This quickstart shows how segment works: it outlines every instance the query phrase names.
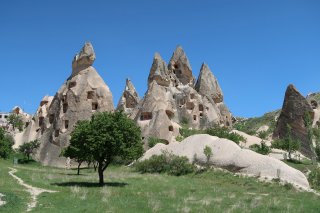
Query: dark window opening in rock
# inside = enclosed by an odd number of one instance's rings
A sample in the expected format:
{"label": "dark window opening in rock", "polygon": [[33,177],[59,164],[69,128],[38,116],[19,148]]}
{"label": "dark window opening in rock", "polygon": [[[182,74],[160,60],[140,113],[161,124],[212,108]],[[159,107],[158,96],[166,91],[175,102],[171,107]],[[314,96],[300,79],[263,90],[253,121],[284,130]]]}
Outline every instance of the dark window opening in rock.
{"label": "dark window opening in rock", "polygon": [[192,102],[187,102],[186,104],[186,108],[189,110],[193,110],[194,108],[194,103]]}
{"label": "dark window opening in rock", "polygon": [[195,94],[191,93],[190,95],[190,99],[194,99],[195,98]]}
{"label": "dark window opening in rock", "polygon": [[204,116],[203,115],[203,113],[200,113],[200,117]]}
{"label": "dark window opening in rock", "polygon": [[311,105],[313,109],[317,109],[318,105],[317,101],[313,100],[311,100]]}
{"label": "dark window opening in rock", "polygon": [[94,95],[94,91],[88,91],[87,94],[87,99],[93,99]]}
{"label": "dark window opening in rock", "polygon": [[196,121],[197,120],[197,116],[195,115],[193,115],[193,120]]}
{"label": "dark window opening in rock", "polygon": [[170,119],[174,117],[174,112],[173,112],[170,110],[166,110],[166,113],[167,115]]}
{"label": "dark window opening in rock", "polygon": [[144,138],[146,137],[142,137],[142,140],[146,139]]}
{"label": "dark window opening in rock", "polygon": [[178,105],[183,105],[187,102],[186,101],[183,97],[182,99],[179,99],[178,103],[180,104]]}
{"label": "dark window opening in rock", "polygon": [[65,129],[68,129],[69,125],[69,121],[67,120],[65,120]]}
{"label": "dark window opening in rock", "polygon": [[169,131],[173,131],[173,126],[169,126]]}
{"label": "dark window opening in rock", "polygon": [[203,105],[201,104],[199,104],[199,111],[203,111],[204,109]]}
{"label": "dark window opening in rock", "polygon": [[76,86],[76,82],[70,82],[69,85],[68,89],[69,87],[69,89],[75,87]]}
{"label": "dark window opening in rock", "polygon": [[174,69],[178,69],[179,68],[178,64],[175,64],[174,67]]}
{"label": "dark window opening in rock", "polygon": [[66,103],[64,103],[63,106],[63,113],[66,113],[68,108],[68,104]]}
{"label": "dark window opening in rock", "polygon": [[67,102],[67,96],[65,95],[63,95],[62,100],[63,103]]}
{"label": "dark window opening in rock", "polygon": [[54,136],[57,137],[59,136],[59,130],[55,130],[55,132]]}
{"label": "dark window opening in rock", "polygon": [[0,118],[2,118],[2,115],[0,115]]}
{"label": "dark window opening in rock", "polygon": [[29,121],[25,123],[25,128],[27,128],[28,127],[30,122]]}
{"label": "dark window opening in rock", "polygon": [[176,73],[174,69],[173,71],[174,75]]}
{"label": "dark window opening in rock", "polygon": [[5,115],[4,118],[8,118],[8,115]]}
{"label": "dark window opening in rock", "polygon": [[49,123],[52,124],[54,120],[54,114],[50,114],[49,117]]}
{"label": "dark window opening in rock", "polygon": [[140,120],[151,120],[152,118],[152,113],[150,112],[142,112],[140,118]]}
{"label": "dark window opening in rock", "polygon": [[44,117],[39,117],[39,126],[42,126],[44,121]]}
{"label": "dark window opening in rock", "polygon": [[206,110],[209,110],[209,107],[206,107]]}
{"label": "dark window opening in rock", "polygon": [[40,104],[40,106],[42,106],[48,103],[48,101],[41,101]]}
{"label": "dark window opening in rock", "polygon": [[226,122],[226,126],[229,126],[230,125],[228,121]]}
{"label": "dark window opening in rock", "polygon": [[92,110],[97,110],[98,108],[98,103],[92,103]]}
{"label": "dark window opening in rock", "polygon": [[175,97],[177,96],[173,95],[173,99],[177,98]]}

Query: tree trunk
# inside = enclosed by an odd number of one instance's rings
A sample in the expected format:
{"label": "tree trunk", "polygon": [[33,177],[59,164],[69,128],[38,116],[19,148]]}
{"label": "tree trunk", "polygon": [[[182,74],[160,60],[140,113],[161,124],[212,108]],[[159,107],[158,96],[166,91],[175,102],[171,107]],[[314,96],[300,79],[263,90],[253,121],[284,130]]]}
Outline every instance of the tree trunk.
{"label": "tree trunk", "polygon": [[99,181],[99,185],[103,186],[104,184],[103,168],[103,167],[102,163],[98,163],[98,167]]}
{"label": "tree trunk", "polygon": [[97,164],[95,163],[93,163],[95,173],[97,170]]}
{"label": "tree trunk", "polygon": [[293,160],[291,158],[291,152],[289,150],[288,155],[289,160]]}
{"label": "tree trunk", "polygon": [[78,164],[77,171],[77,175],[80,175],[80,167],[82,162],[79,162]]}

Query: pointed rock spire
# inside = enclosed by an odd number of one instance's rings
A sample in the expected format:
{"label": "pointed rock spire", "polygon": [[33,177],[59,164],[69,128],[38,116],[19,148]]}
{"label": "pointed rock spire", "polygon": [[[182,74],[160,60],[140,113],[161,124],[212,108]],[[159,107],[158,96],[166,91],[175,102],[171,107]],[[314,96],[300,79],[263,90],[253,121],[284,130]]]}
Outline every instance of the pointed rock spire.
{"label": "pointed rock spire", "polygon": [[171,58],[168,66],[171,71],[176,75],[180,82],[184,85],[191,84],[191,86],[194,82],[194,78],[192,74],[192,70],[188,59],[184,51],[181,46],[178,46],[175,50]]}
{"label": "pointed rock spire", "polygon": [[215,103],[219,103],[223,102],[223,94],[218,82],[216,78],[213,74],[208,65],[204,63],[203,62],[197,81],[195,87],[196,91],[197,91],[202,95],[209,97],[213,98],[212,99]]}
{"label": "pointed rock spire", "polygon": [[279,117],[277,123],[273,136],[276,138],[283,138],[287,137],[288,133],[288,124],[291,128],[291,132],[293,137],[299,139],[301,142],[301,152],[308,157],[312,157],[313,154],[309,144],[308,135],[308,131],[304,120],[307,113],[311,114],[311,118],[313,121],[314,112],[311,106],[303,95],[301,95],[294,85],[290,84],[287,88],[285,95],[283,106]]}
{"label": "pointed rock spire", "polygon": [[150,71],[148,79],[148,85],[150,85],[154,80],[160,85],[165,86],[169,86],[170,82],[168,74],[168,71],[167,66],[165,62],[162,58],[159,53],[155,53],[153,60],[153,63],[151,68]]}
{"label": "pointed rock spire", "polygon": [[77,74],[82,70],[92,65],[96,57],[95,54],[92,44],[90,42],[86,42],[80,51],[80,52],[75,55],[73,60],[72,63],[72,76],[76,75]]}
{"label": "pointed rock spire", "polygon": [[133,84],[132,83],[129,79],[126,79],[126,83],[125,88],[121,97],[118,103],[117,110],[122,110],[126,112],[126,113],[130,113],[131,109],[135,108],[138,104],[140,100],[140,99]]}

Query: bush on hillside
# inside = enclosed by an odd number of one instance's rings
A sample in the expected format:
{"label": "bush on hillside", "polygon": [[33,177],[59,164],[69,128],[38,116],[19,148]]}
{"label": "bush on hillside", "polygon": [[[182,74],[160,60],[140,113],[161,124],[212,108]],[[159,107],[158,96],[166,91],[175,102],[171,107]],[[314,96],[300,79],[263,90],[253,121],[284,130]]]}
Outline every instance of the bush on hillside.
{"label": "bush on hillside", "polygon": [[206,128],[205,133],[210,135],[220,137],[218,138],[223,138],[228,139],[238,144],[241,142],[246,142],[246,139],[242,136],[234,132],[230,132],[228,128],[224,127],[216,127],[208,129],[207,130]]}
{"label": "bush on hillside", "polygon": [[135,168],[138,172],[145,173],[166,173],[170,175],[171,175],[179,176],[188,174],[194,172],[196,167],[194,165],[190,164],[187,158],[185,157],[176,156],[172,154],[166,153],[164,153],[160,155],[155,155],[146,160],[138,162],[135,164]]}
{"label": "bush on hillside", "polygon": [[315,189],[319,190],[320,188],[320,168],[315,168],[317,169],[312,170],[309,175],[308,178],[308,180],[312,188]]}
{"label": "bush on hillside", "polygon": [[153,137],[149,137],[151,138],[148,138],[148,144],[149,148],[151,148],[155,146],[155,145],[159,143],[168,144],[168,142],[164,140],[157,138]]}
{"label": "bush on hillside", "polygon": [[263,155],[267,155],[271,152],[271,148],[268,146],[266,144],[263,140],[260,145],[258,144],[251,145],[249,148],[254,151],[258,153]]}
{"label": "bush on hillside", "polygon": [[12,137],[11,137],[5,133],[5,132],[1,127],[0,130],[0,158],[4,158],[5,159],[9,158],[9,157],[13,152],[13,151],[12,147],[14,143]]}
{"label": "bush on hillside", "polygon": [[261,131],[258,133],[258,137],[262,139],[266,139],[269,133],[268,131]]}

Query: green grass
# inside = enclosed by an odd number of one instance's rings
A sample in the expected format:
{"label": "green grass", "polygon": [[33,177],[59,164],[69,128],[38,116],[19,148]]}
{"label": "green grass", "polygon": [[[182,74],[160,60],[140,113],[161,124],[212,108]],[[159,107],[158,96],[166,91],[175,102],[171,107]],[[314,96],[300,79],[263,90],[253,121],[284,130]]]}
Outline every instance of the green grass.
{"label": "green grass", "polygon": [[[210,171],[199,174],[192,174],[178,177],[161,174],[140,174],[127,167],[121,166],[112,166],[106,170],[105,175],[106,186],[102,187],[97,186],[98,179],[97,174],[91,169],[81,169],[81,175],[77,176],[75,170],[67,170],[41,166],[37,163],[30,163],[16,166],[18,176],[28,184],[39,187],[59,191],[52,194],[44,193],[39,196],[37,207],[31,212],[91,212],[189,212],[295,212],[320,212],[320,206],[319,197],[311,193],[297,191],[289,187],[285,187],[275,183],[262,183],[253,178],[238,177],[231,174],[219,171]],[[23,187],[19,186],[13,178],[8,175],[8,166],[12,166],[11,161],[0,160],[0,192],[6,195],[7,204],[0,208],[0,212],[25,212],[27,203],[30,199],[29,194],[23,191]]]}

